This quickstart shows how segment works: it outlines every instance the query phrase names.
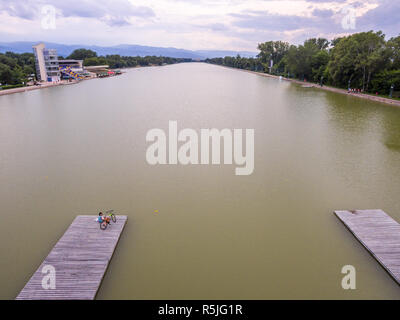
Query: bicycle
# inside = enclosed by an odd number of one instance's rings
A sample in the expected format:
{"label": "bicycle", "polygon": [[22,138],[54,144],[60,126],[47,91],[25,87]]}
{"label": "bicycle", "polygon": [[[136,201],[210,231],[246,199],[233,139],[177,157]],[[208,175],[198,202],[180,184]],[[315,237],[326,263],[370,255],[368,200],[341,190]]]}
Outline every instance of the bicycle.
{"label": "bicycle", "polygon": [[114,210],[108,210],[107,212],[106,210],[105,221],[104,219],[101,223],[99,220],[101,230],[105,230],[112,220],[115,224],[116,222],[116,217],[114,213]]}

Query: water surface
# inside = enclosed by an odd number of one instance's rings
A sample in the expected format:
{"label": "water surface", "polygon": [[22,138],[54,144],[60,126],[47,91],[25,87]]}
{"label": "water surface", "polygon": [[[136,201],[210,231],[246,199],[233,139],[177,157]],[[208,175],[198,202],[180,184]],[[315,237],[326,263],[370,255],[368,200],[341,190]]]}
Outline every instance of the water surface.
{"label": "water surface", "polygon": [[[98,295],[99,299],[313,299],[400,298],[399,287],[357,241],[332,213],[335,209],[364,209],[381,208],[400,222],[400,108],[293,84],[248,73],[206,64],[192,63],[160,67],[133,69],[119,77],[86,81],[76,85],[63,86],[0,97],[0,197],[1,209],[0,239],[3,248],[0,263],[0,298],[13,300],[77,214],[92,214],[111,208],[130,217]],[[149,166],[146,161],[146,132],[153,128],[168,129],[168,120],[177,120],[179,129],[188,128],[250,128],[255,129],[255,170],[251,176],[235,176],[234,165]],[[341,287],[341,267],[349,263],[357,269],[357,290],[344,291]]]}

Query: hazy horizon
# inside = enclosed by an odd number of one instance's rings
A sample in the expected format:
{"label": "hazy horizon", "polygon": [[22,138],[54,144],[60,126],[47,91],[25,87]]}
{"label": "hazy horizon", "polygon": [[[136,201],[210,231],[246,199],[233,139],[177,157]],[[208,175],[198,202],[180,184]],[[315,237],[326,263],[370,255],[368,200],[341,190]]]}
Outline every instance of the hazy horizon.
{"label": "hazy horizon", "polygon": [[156,44],[152,45],[145,45],[138,43],[120,43],[113,45],[98,45],[94,43],[90,43],[86,44],[82,43],[69,43],[57,42],[41,40],[22,40],[18,41],[0,41],[0,46],[1,44],[24,43],[45,43],[61,45],[66,46],[76,46],[89,47],[110,48],[115,47],[132,46],[149,47],[169,49],[174,49],[190,51],[196,52],[207,51],[229,51],[242,52],[253,53],[257,54],[258,51],[256,47],[254,50],[233,50],[222,48],[218,48],[214,49],[210,48],[198,49],[188,49],[184,47],[165,46],[161,46]]}

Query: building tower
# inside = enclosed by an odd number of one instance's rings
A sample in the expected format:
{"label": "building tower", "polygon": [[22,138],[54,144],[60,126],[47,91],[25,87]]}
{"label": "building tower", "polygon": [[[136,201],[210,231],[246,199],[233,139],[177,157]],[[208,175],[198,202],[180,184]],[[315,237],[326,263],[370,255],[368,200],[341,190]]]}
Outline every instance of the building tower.
{"label": "building tower", "polygon": [[60,75],[58,57],[56,49],[46,49],[44,44],[40,42],[40,44],[33,46],[33,50],[35,57],[37,76],[39,81],[46,82],[55,82],[60,80]]}

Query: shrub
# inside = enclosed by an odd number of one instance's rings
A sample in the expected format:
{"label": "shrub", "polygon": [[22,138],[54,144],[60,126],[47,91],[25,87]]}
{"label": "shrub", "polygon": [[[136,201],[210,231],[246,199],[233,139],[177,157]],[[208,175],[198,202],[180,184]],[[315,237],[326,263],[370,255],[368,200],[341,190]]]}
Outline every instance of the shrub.
{"label": "shrub", "polygon": [[24,85],[22,84],[18,84],[14,85],[8,85],[0,86],[0,89],[3,90],[11,89],[15,88],[24,87]]}

